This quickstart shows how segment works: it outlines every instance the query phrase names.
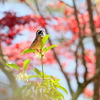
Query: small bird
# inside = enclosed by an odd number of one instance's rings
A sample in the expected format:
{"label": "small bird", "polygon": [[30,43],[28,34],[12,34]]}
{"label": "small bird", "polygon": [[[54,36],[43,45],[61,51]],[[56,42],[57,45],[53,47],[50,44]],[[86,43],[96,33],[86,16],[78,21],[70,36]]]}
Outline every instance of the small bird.
{"label": "small bird", "polygon": [[44,36],[43,32],[45,31],[41,30],[37,30],[36,33],[36,37],[29,48],[29,49],[40,50],[41,49],[42,39]]}

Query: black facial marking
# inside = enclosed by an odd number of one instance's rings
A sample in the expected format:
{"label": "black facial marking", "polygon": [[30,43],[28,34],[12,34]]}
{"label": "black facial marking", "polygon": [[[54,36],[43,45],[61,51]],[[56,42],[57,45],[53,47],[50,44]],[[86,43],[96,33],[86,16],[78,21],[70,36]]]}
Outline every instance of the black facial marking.
{"label": "black facial marking", "polygon": [[41,29],[39,32],[38,30],[38,34],[43,34],[43,31]]}
{"label": "black facial marking", "polygon": [[43,30],[37,30],[36,34],[40,36],[41,35],[42,37],[43,33]]}

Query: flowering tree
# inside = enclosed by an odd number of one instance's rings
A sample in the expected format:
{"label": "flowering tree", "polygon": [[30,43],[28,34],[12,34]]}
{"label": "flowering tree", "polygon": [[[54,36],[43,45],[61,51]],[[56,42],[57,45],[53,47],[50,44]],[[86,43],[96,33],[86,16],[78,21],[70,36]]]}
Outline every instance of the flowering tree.
{"label": "flowering tree", "polygon": [[[9,80],[10,80],[8,73],[5,68],[5,63],[4,54],[8,57],[10,61],[16,62],[19,66],[23,65],[23,59],[24,61],[26,57],[28,57],[33,60],[34,65],[39,65],[38,61],[34,58],[33,54],[27,54],[23,57],[24,56],[19,56],[20,54],[24,49],[29,47],[30,43],[30,41],[28,41],[9,46],[6,46],[2,43],[6,43],[8,45],[12,44],[13,39],[15,39],[16,35],[23,35],[23,34],[22,30],[26,29],[32,31],[30,32],[35,32],[37,29],[42,28],[45,30],[46,34],[52,34],[50,30],[52,30],[54,34],[53,35],[53,39],[49,39],[49,41],[48,45],[52,45],[52,43],[56,42],[59,46],[54,49],[53,49],[46,54],[46,58],[44,62],[46,64],[58,64],[62,73],[64,74],[66,81],[68,84],[72,98],[72,100],[77,100],[77,99],[82,92],[87,97],[93,97],[94,100],[99,100],[100,96],[99,92],[100,88],[100,75],[99,77],[100,71],[100,28],[100,23],[99,19],[100,12],[98,8],[99,8],[99,0],[95,1],[87,0],[83,3],[82,2],[81,4],[79,0],[72,0],[73,2],[73,6],[71,6],[62,1],[58,0],[51,1],[45,0],[45,2],[41,0],[36,0],[32,1],[28,0],[19,0],[22,2],[26,4],[33,10],[34,14],[21,17],[17,17],[15,13],[8,12],[4,12],[5,16],[0,21],[0,30],[1,28],[0,37],[0,44],[2,44],[0,47],[4,48],[4,49],[0,51],[1,54],[0,59],[1,57],[0,63],[2,71],[8,76]],[[66,59],[68,59],[75,62],[74,68],[73,71],[68,71],[67,68],[72,66],[68,66],[68,63]],[[76,80],[77,88],[74,92],[71,83],[74,80],[72,79]],[[94,88],[94,90],[88,88],[89,84],[93,84]],[[2,31],[6,26],[8,30],[4,33],[2,33]],[[86,48],[90,46],[89,44],[91,42],[92,44],[92,48]],[[32,66],[33,67],[31,63],[28,70],[30,70]],[[12,80],[13,80],[13,74],[11,79]],[[76,6],[77,2],[79,4]],[[63,61],[62,59],[63,56]]]}

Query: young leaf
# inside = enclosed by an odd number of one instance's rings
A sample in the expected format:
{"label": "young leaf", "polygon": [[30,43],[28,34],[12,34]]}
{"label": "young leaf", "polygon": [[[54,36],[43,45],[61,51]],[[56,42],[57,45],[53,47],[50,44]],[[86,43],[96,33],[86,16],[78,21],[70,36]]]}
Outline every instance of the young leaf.
{"label": "young leaf", "polygon": [[47,41],[50,36],[51,35],[45,35],[42,40],[42,43],[41,48],[43,48]]}
{"label": "young leaf", "polygon": [[30,62],[30,60],[26,59],[24,62],[23,68],[25,69],[23,70],[26,70],[28,65]]}
{"label": "young leaf", "polygon": [[20,70],[19,66],[14,63],[10,64],[6,63],[7,66],[12,67],[18,70]]}
{"label": "young leaf", "polygon": [[57,47],[57,45],[51,45],[51,46],[43,48],[43,51],[46,52],[51,49],[55,47]]}
{"label": "young leaf", "polygon": [[31,75],[28,77],[28,79],[33,78],[38,76],[35,75]]}
{"label": "young leaf", "polygon": [[28,53],[36,52],[36,50],[30,49],[26,49],[21,53],[22,55]]}
{"label": "young leaf", "polygon": [[53,79],[54,80],[55,80],[54,76],[50,75],[48,76]]}
{"label": "young leaf", "polygon": [[41,76],[41,72],[36,68],[34,68],[34,72],[38,75]]}
{"label": "young leaf", "polygon": [[68,91],[63,87],[59,85],[59,86],[56,87],[62,90],[67,94],[68,94]]}
{"label": "young leaf", "polygon": [[15,91],[15,95],[21,95],[23,90],[25,90],[26,87],[27,89],[27,85],[25,85],[19,88]]}
{"label": "young leaf", "polygon": [[20,87],[21,88],[16,88],[18,89],[14,91],[14,95],[17,96],[22,94],[21,91],[22,93],[22,88]]}

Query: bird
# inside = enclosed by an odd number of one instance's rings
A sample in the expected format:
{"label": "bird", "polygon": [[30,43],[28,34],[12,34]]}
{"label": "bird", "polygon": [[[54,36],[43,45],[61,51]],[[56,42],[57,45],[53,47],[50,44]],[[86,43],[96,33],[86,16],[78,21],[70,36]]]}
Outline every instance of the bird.
{"label": "bird", "polygon": [[41,49],[42,39],[44,36],[44,31],[40,29],[36,31],[36,36],[34,40],[30,46],[29,49],[40,50]]}

